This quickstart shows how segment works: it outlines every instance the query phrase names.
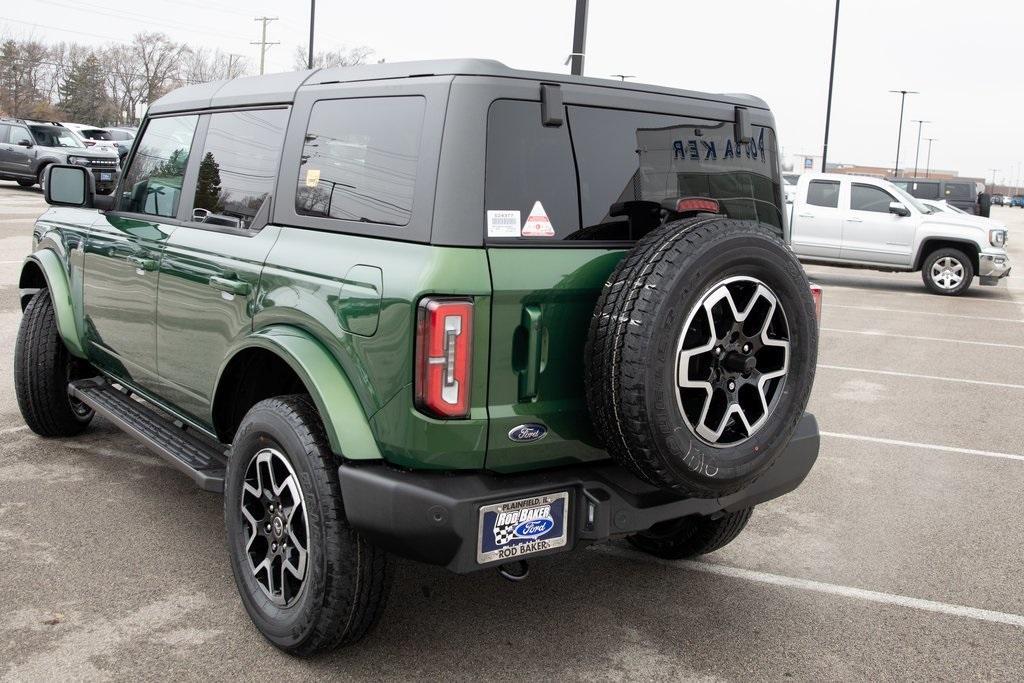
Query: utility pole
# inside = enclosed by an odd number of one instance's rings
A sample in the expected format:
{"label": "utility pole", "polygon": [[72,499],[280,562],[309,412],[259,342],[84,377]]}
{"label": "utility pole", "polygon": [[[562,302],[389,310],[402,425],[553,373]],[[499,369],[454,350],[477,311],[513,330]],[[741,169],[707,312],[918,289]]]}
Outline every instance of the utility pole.
{"label": "utility pole", "polygon": [[260,75],[263,75],[265,70],[265,57],[267,47],[280,44],[279,42],[267,42],[267,24],[272,21],[278,20],[278,17],[268,17],[264,16],[255,18],[254,21],[262,22],[262,36],[260,41],[251,42],[251,44],[260,46]]}
{"label": "utility pole", "polygon": [[894,170],[894,177],[899,177],[899,161],[901,141],[902,131],[902,125],[904,112],[905,98],[907,94],[920,94],[916,91],[896,90],[891,90],[888,92],[901,94],[901,104],[899,120],[898,138],[897,145],[896,160]]}
{"label": "utility pole", "polygon": [[912,122],[917,122],[919,125],[916,150],[915,157],[915,164],[914,177],[916,178],[918,175],[918,167],[921,137],[922,131],[922,127],[924,123],[931,123],[931,121],[923,120],[912,120]]}
{"label": "utility pole", "polygon": [[989,169],[992,173],[991,194],[994,194],[995,188],[996,178],[996,174],[1000,169]]}
{"label": "utility pole", "polygon": [[930,160],[932,143],[939,139],[935,138],[927,138],[925,139],[928,143],[927,157],[925,179],[929,177],[930,167]]}
{"label": "utility pole", "polygon": [[586,30],[589,0],[576,0],[573,45],[570,57],[572,75],[583,75],[585,51],[586,37]]}
{"label": "utility pole", "polygon": [[227,78],[231,79],[235,78],[234,69],[235,59],[242,59],[243,55],[235,53],[229,53],[228,55],[229,61]]}
{"label": "utility pole", "polygon": [[836,0],[831,59],[828,92],[823,149],[822,158],[822,172],[827,172],[827,159],[829,136],[834,76],[837,41],[840,4],[840,0]]}
{"label": "utility pole", "polygon": [[310,19],[309,42],[309,47],[307,65],[307,69],[312,69],[314,60],[314,35],[316,6],[316,0],[311,0]]}

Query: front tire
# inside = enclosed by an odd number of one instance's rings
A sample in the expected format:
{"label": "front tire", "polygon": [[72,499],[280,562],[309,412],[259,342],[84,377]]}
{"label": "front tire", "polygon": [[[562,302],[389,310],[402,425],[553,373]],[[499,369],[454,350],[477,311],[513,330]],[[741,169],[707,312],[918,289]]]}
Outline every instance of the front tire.
{"label": "front tire", "polygon": [[935,294],[946,296],[958,296],[967,292],[973,282],[974,270],[971,259],[962,251],[952,248],[943,248],[935,251],[927,256],[922,267],[922,278],[928,290]]}
{"label": "front tire", "polygon": [[267,399],[255,405],[244,418],[233,443],[225,483],[224,509],[228,548],[235,580],[245,607],[256,627],[272,644],[289,653],[304,656],[360,641],[370,630],[383,612],[390,583],[389,561],[385,552],[369,544],[347,523],[337,474],[338,460],[330,450],[322,423],[308,395],[294,395]]}
{"label": "front tire", "polygon": [[93,416],[93,410],[69,397],[68,388],[70,381],[90,374],[86,363],[71,356],[59,335],[54,308],[49,291],[44,288],[34,295],[25,309],[17,337],[15,352],[14,373],[16,397],[23,418],[30,429],[38,435],[46,437],[66,437],[78,435],[86,429]]}
{"label": "front tire", "polygon": [[728,512],[717,518],[696,516],[685,517],[660,523],[648,530],[627,537],[628,541],[636,548],[648,554],[666,559],[679,559],[690,558],[716,551],[733,541],[740,534],[747,524],[753,511],[752,507],[734,512]]}
{"label": "front tire", "polygon": [[33,180],[23,179],[19,179],[15,182],[17,182],[19,186],[27,188],[34,186],[37,182]]}

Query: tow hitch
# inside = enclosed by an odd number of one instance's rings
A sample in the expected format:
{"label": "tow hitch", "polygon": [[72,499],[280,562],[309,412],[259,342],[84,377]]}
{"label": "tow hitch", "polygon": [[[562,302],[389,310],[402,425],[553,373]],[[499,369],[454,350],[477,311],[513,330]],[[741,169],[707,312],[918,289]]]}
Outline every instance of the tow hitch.
{"label": "tow hitch", "polygon": [[519,582],[525,580],[529,574],[529,563],[525,560],[520,560],[503,564],[498,567],[498,574],[510,582]]}

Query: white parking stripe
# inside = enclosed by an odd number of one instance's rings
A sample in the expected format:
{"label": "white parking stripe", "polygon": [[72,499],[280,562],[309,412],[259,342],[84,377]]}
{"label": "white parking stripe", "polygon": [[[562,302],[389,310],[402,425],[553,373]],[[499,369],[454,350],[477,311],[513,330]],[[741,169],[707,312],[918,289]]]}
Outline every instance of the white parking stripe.
{"label": "white parking stripe", "polygon": [[877,437],[840,433],[825,431],[821,431],[820,435],[832,438],[866,442],[944,452],[985,457],[1005,459],[1019,461],[1024,461],[1024,455],[1006,453],[957,447],[913,442]]}
{"label": "white parking stripe", "polygon": [[826,364],[818,364],[818,368],[870,374],[875,374],[950,382],[1016,389],[1024,389],[1024,385],[957,378],[900,372],[896,371],[878,370]]}
{"label": "white parking stripe", "polygon": [[[912,296],[927,297],[933,300],[938,300],[937,295],[921,292],[878,290],[873,288],[829,284],[827,285],[822,285],[827,297],[828,292],[834,290],[846,290],[863,294],[884,296],[901,298],[905,296]],[[998,299],[986,297],[961,297],[959,301],[975,303],[991,303],[1006,304],[1018,306],[1024,306],[1024,302],[1020,302],[1007,299]]]}
{"label": "white parking stripe", "polygon": [[896,334],[878,331],[860,330],[837,328],[821,327],[820,330],[835,333],[855,334],[869,336],[887,337],[914,340],[944,342],[983,346],[1012,349],[1024,350],[1024,345],[1018,345],[990,342],[984,342],[952,338],[946,338]]}
{"label": "white parking stripe", "polygon": [[934,316],[946,318],[952,318],[976,320],[1020,323],[1024,323],[1024,319],[976,316],[965,315],[946,313],[931,311],[922,311],[906,309],[896,309],[884,307],[832,304],[826,302],[824,305],[825,309],[832,308],[838,308],[885,312]]}
{"label": "white parking stripe", "polygon": [[626,559],[637,560],[679,569],[721,576],[794,589],[935,613],[1024,628],[1024,615],[1020,615],[869,590],[812,580],[798,578],[723,565],[689,560],[667,560],[646,555],[616,546],[599,545],[590,547],[602,553]]}
{"label": "white parking stripe", "polygon": [[22,426],[12,427],[13,428],[0,429],[0,435],[4,435],[28,429],[27,425],[20,425]]}

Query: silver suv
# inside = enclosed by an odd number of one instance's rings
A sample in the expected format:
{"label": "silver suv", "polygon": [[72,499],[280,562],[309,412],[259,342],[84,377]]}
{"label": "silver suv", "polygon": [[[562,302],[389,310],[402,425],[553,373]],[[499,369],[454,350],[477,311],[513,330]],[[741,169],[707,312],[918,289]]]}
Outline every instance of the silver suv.
{"label": "silver suv", "polygon": [[38,184],[43,187],[45,168],[51,164],[71,164],[89,167],[94,175],[96,191],[101,194],[110,194],[117,183],[120,167],[116,151],[87,148],[70,130],[56,123],[48,123],[5,118],[0,118],[0,179],[17,181],[23,188]]}

